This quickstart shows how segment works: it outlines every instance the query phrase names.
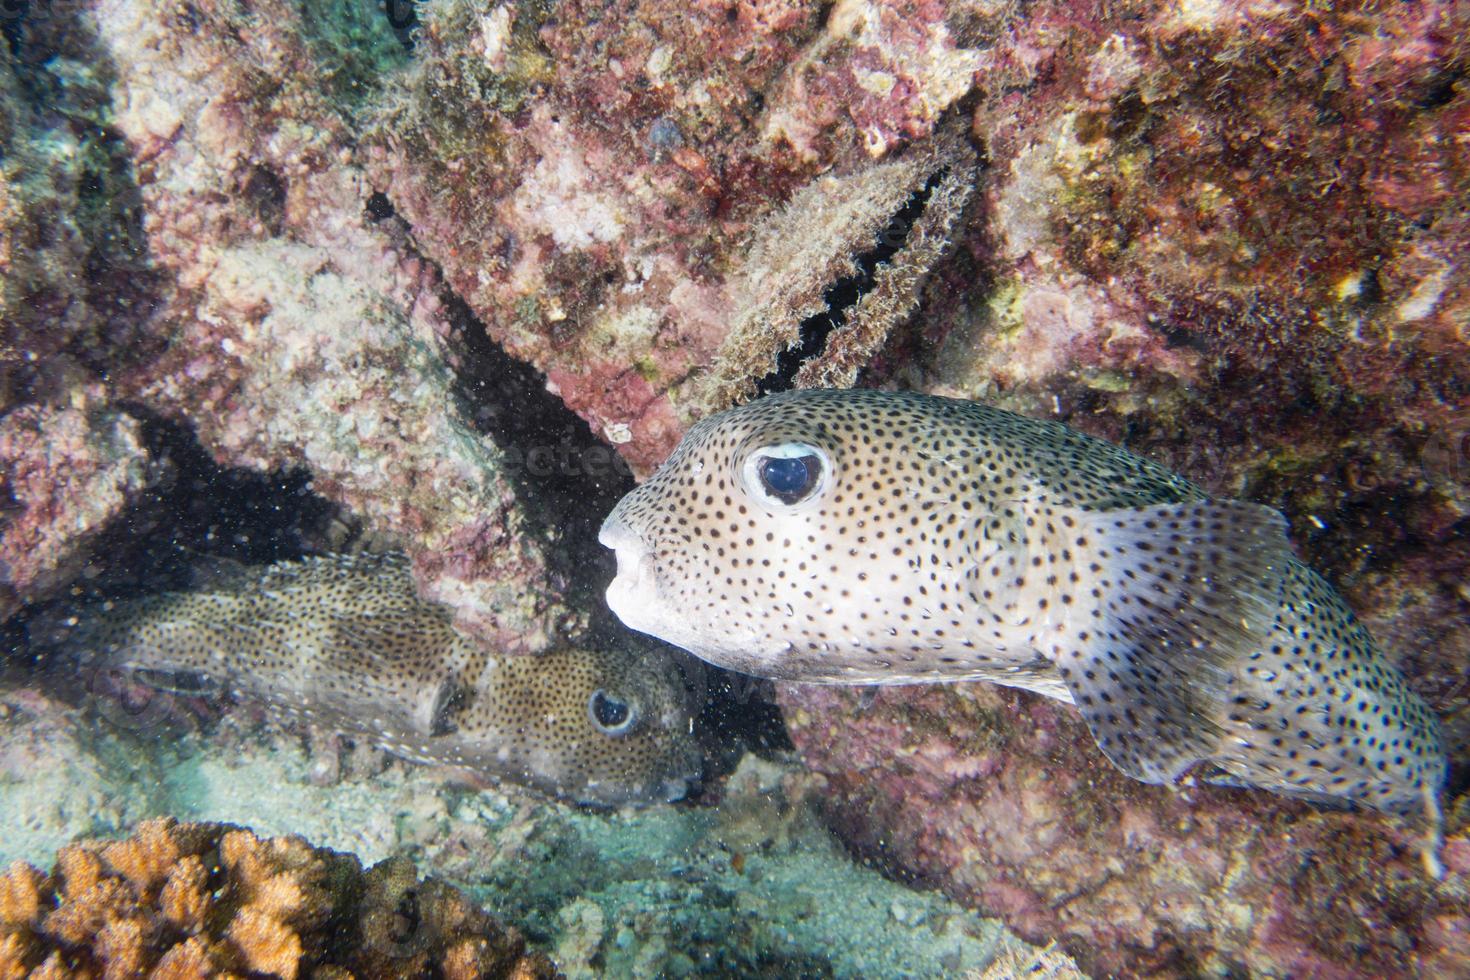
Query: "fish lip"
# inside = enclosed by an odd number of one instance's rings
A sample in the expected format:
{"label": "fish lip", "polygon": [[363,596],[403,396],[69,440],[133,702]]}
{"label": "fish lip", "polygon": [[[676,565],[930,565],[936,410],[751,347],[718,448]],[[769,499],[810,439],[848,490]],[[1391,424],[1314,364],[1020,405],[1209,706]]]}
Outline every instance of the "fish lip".
{"label": "fish lip", "polygon": [[636,611],[657,595],[657,571],[654,552],[642,536],[626,525],[610,517],[599,531],[599,542],[614,551],[617,562],[617,570],[614,578],[607,588],[607,600],[610,608],[629,625],[638,628],[632,620],[638,618]]}
{"label": "fish lip", "polygon": [[662,792],[658,796],[659,802],[670,803],[676,803],[696,796],[703,790],[703,780],[699,774],[682,777],[675,777],[664,781],[661,788]]}
{"label": "fish lip", "polygon": [[617,509],[604,520],[599,530],[598,537],[599,543],[612,550],[621,557],[624,549],[632,547],[645,552],[649,549],[646,541],[635,531],[620,519]]}

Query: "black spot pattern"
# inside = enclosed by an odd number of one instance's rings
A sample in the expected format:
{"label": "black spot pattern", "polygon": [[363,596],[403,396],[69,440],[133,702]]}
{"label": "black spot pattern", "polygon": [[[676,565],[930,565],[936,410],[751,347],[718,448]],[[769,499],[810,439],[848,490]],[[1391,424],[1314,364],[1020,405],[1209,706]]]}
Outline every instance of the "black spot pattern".
{"label": "black spot pattern", "polygon": [[1223,730],[1217,723],[1234,663],[1255,650],[1273,627],[1281,601],[1282,581],[1291,556],[1280,514],[1268,508],[1241,502],[1198,501],[1086,513],[1048,525],[1042,541],[1053,551],[1084,541],[1103,561],[1070,603],[1074,614],[1055,633],[1050,652],[1101,749],[1123,772],[1146,782],[1168,782],[1217,749]]}
{"label": "black spot pattern", "polygon": [[[602,540],[619,551],[619,575],[609,590],[609,604],[629,625],[668,639],[721,666],[778,679],[827,683],[885,684],[974,679],[1020,686],[1078,704],[1108,757],[1137,778],[1164,782],[1205,759],[1258,786],[1284,793],[1346,797],[1386,809],[1407,809],[1437,790],[1446,771],[1437,723],[1326,584],[1290,557],[1279,514],[1253,504],[1214,501],[1183,478],[1124,450],[1064,427],[969,402],[908,393],[805,390],[766,397],[698,422],[659,472],[620,503],[604,524]],[[744,461],[759,450],[790,442],[819,447],[830,457],[830,482],[821,493],[788,507],[750,493],[743,483]]]}
{"label": "black spot pattern", "polygon": [[[371,739],[391,752],[414,760],[456,767],[490,779],[506,779],[589,803],[660,801],[679,796],[700,765],[691,736],[684,683],[671,661],[609,649],[568,648],[537,656],[497,657],[455,631],[446,608],[418,598],[406,560],[397,555],[363,556],[331,555],[246,571],[210,591],[168,594],[84,612],[75,641],[116,666],[214,677],[238,695],[255,699],[282,713]],[[637,708],[637,722],[615,737],[598,730],[587,713],[589,698],[600,689]]]}

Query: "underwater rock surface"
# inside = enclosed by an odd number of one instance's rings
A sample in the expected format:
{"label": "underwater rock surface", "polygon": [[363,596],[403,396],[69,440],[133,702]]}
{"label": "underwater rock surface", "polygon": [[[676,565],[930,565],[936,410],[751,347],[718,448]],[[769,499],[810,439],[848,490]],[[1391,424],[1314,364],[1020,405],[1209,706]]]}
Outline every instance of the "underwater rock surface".
{"label": "underwater rock surface", "polygon": [[[638,473],[656,467],[694,419],[766,384],[834,380],[976,398],[1115,440],[1224,495],[1283,509],[1302,559],[1329,577],[1445,723],[1453,767],[1446,882],[1431,887],[1388,822],[1219,789],[1149,790],[1113,775],[1066,710],[982,686],[886,692],[865,712],[851,695],[802,687],[780,694],[832,821],[856,847],[1038,937],[1058,935],[1093,967],[1121,972],[1382,971],[1412,961],[1425,973],[1465,974],[1465,788],[1470,746],[1470,209],[1470,12],[1453,1],[1308,5],[1247,0],[969,0],[549,3],[423,1],[411,52],[372,3],[83,0],[6,12],[0,85],[0,615],[55,594],[103,558],[96,545],[168,466],[141,438],[136,420],[161,416],[193,432],[218,462],[243,469],[301,468],[315,490],[406,549],[423,593],[455,607],[459,625],[506,651],[540,651],[593,617],[556,570],[565,545],[530,519],[536,500],[481,420],[523,408],[473,353],[491,346],[542,371],[554,392]],[[613,957],[618,923],[641,935],[657,922],[604,910],[596,948]],[[136,816],[131,798],[103,820],[120,829]]]}
{"label": "underwater rock surface", "polygon": [[[105,378],[111,402],[187,422],[220,463],[244,468],[309,468],[314,488],[405,543],[426,594],[455,608],[459,624],[508,650],[541,650],[571,616],[547,580],[544,556],[528,533],[497,448],[468,425],[446,359],[444,339],[451,333],[436,271],[401,237],[369,220],[363,174],[354,164],[347,110],[328,81],[349,70],[312,42],[314,28],[293,4],[264,3],[253,7],[101,2],[38,12],[19,23],[32,63],[14,69],[26,86],[62,88],[76,74],[96,88],[90,109],[113,143],[127,150],[113,177],[127,186],[135,230],[152,278],[148,306],[137,309],[131,327],[149,340],[118,358],[83,334],[62,350],[31,344],[29,332],[6,340],[9,352],[30,354],[29,386],[7,385],[11,399],[62,400],[92,371]],[[389,71],[398,43],[367,28],[358,49],[351,35],[328,34],[374,71]],[[17,259],[7,266],[7,280],[43,286]],[[79,112],[60,102],[52,108],[80,126]],[[77,234],[106,235],[96,223]],[[74,221],[97,216],[77,206]]]}
{"label": "underwater rock surface", "polygon": [[[319,860],[341,872],[344,887],[360,874],[358,860],[398,886],[412,885],[411,869],[450,884],[515,928],[571,978],[723,975],[869,978],[895,976],[1009,978],[1039,961],[1061,980],[1082,976],[1064,954],[1023,944],[999,924],[933,892],[912,890],[852,861],[822,824],[813,805],[820,782],[797,766],[748,758],[725,784],[720,805],[602,812],[575,809],[508,789],[477,791],[446,785],[440,774],[357,747],[333,762],[305,750],[300,739],[234,712],[198,732],[153,710],[136,714],[130,731],[92,718],[100,700],[83,711],[0,687],[0,807],[24,807],[25,831],[0,838],[0,869],[18,860],[48,866],[57,847],[74,836],[126,836],[136,821],[164,812],[211,827],[223,823],[249,826],[257,839],[296,834],[349,855],[324,852]],[[72,788],[48,790],[43,806],[22,774],[30,768],[54,772]],[[297,840],[282,845],[303,856],[311,853]],[[422,943],[431,954],[448,944]]]}
{"label": "underwater rock surface", "polygon": [[1005,921],[1024,937],[1056,939],[1087,971],[1101,975],[1276,976],[1460,976],[1470,969],[1470,828],[1463,798],[1449,820],[1443,882],[1425,876],[1417,836],[1388,818],[1360,812],[1321,811],[1258,791],[1215,788],[1187,778],[1181,788],[1146,786],[1123,777],[1098,751],[1084,723],[1071,710],[1038,697],[982,683],[881,689],[870,706],[859,707],[859,694],[832,687],[783,685],[779,697],[803,760],[826,778],[825,813],[844,840],[879,865],[909,874]]}
{"label": "underwater rock surface", "polygon": [[46,597],[76,577],[89,560],[97,536],[130,505],[158,474],[143,446],[138,421],[106,406],[96,387],[78,391],[71,406],[24,405],[0,417],[0,465],[11,504],[0,527],[0,621],[10,616],[26,604]]}

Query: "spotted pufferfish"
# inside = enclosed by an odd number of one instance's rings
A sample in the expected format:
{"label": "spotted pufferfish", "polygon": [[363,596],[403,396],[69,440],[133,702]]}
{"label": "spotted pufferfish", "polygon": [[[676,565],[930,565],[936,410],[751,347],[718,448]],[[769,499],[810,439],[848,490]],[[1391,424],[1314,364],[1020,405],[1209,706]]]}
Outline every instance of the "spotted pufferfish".
{"label": "spotted pufferfish", "polygon": [[365,739],[407,759],[457,769],[475,779],[506,780],[586,804],[613,805],[681,800],[698,779],[703,760],[690,730],[693,705],[684,672],[667,657],[607,647],[573,646],[538,655],[497,656],[453,629],[450,611],[417,595],[406,558],[390,555],[328,555],[238,571],[203,589],[86,606],[49,616],[45,643],[76,654],[84,670],[120,670],[163,689],[220,691],[261,703],[274,713]]}
{"label": "spotted pufferfish", "polygon": [[978,680],[1024,688],[1077,706],[1104,755],[1125,774],[1148,783],[1171,783],[1199,762],[1212,763],[1223,778],[1289,795],[1354,801],[1399,814],[1424,808],[1436,822],[1446,766],[1438,720],[1385,658],[1333,588],[1293,556],[1279,512],[1253,503],[1217,499],[1157,464],[1064,426],[958,399],[865,390],[797,390],[760,399],[697,422],[661,469],[619,503],[601,527],[600,542],[616,551],[617,572],[607,603],[629,627],[666,639],[721,667],[785,681],[872,685]]}

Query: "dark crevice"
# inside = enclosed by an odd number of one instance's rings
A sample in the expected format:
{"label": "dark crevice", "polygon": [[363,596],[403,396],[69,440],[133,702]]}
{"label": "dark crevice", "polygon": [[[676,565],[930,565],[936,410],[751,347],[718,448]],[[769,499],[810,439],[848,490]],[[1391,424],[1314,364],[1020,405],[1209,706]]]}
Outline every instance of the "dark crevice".
{"label": "dark crevice", "polygon": [[242,186],[243,199],[270,235],[280,235],[284,228],[288,189],[284,179],[271,168],[262,164],[256,164],[251,169]]}
{"label": "dark crevice", "polygon": [[323,547],[328,526],[340,513],[338,506],[310,491],[310,473],[301,469],[267,472],[219,466],[187,425],[158,415],[142,405],[128,404],[123,409],[141,422],[143,443],[163,477],[103,531],[92,551],[97,558],[88,575],[93,587],[110,597],[132,591],[152,592],[190,587],[202,561],[213,559],[251,565],[294,559]]}
{"label": "dark crevice", "polygon": [[[494,341],[465,301],[448,291],[443,298],[453,328],[457,389],[468,420],[478,433],[488,436],[504,454],[504,464],[521,505],[545,549],[551,570],[570,601],[590,613],[594,643],[628,644],[629,632],[606,608],[602,593],[617,571],[613,554],[596,540],[601,521],[636,484],[626,463],[547,387],[542,372],[512,356]],[[746,749],[766,755],[791,748],[783,720],[767,685],[752,685],[750,680],[707,665],[703,688],[706,697],[695,727],[707,760],[706,777],[710,781],[730,772]]]}
{"label": "dark crevice", "polygon": [[375,223],[395,216],[396,212],[389,198],[381,192],[375,192],[368,199],[365,206],[365,214],[368,220]]}
{"label": "dark crevice", "polygon": [[[302,557],[327,545],[332,525],[341,518],[340,508],[310,491],[309,474],[303,470],[264,472],[218,465],[189,427],[134,403],[122,408],[141,423],[142,440],[154,472],[153,484],[101,531],[89,547],[89,557],[78,578],[60,601],[64,603],[126,598],[194,587],[222,567],[265,564]],[[54,604],[41,604],[21,611],[0,626],[0,667],[25,652],[36,655],[26,636],[32,616]]]}
{"label": "dark crevice", "polygon": [[468,304],[448,290],[442,298],[452,328],[457,393],[465,407],[466,420],[479,434],[488,436],[503,453],[503,466],[534,529],[547,547],[549,561],[562,586],[599,586],[611,578],[614,568],[610,553],[595,540],[601,521],[621,497],[635,486],[631,472],[619,454],[594,434],[588,424],[547,389],[544,375],[533,366],[511,356],[491,338]]}
{"label": "dark crevice", "polygon": [[1430,82],[1416,102],[1417,108],[1424,111],[1431,111],[1442,107],[1453,101],[1456,96],[1458,85],[1465,80],[1466,74],[1465,70],[1452,70],[1441,73]]}
{"label": "dark crevice", "polygon": [[776,369],[758,381],[756,387],[758,395],[790,390],[796,375],[805,364],[822,355],[831,334],[846,324],[851,311],[864,296],[875,288],[878,268],[889,264],[906,243],[913,227],[923,214],[934,191],[951,171],[944,166],[931,175],[920,188],[914,191],[877,237],[875,248],[855,256],[856,273],[837,280],[823,291],[823,299],[828,309],[803,320],[799,328],[799,342],[778,353]]}
{"label": "dark crevice", "polygon": [[[457,387],[469,421],[480,434],[488,436],[504,454],[504,464],[523,509],[543,543],[552,574],[571,602],[589,612],[595,643],[628,644],[629,632],[606,608],[602,593],[617,571],[613,554],[596,540],[601,521],[635,484],[630,470],[615,451],[595,435],[585,421],[547,390],[543,373],[510,355],[490,337],[467,304],[453,293],[445,293],[446,311],[454,328]],[[706,758],[707,783],[731,772],[745,750],[766,754],[791,748],[783,720],[766,687],[752,686],[749,680],[708,665],[705,669],[703,705],[695,729]]]}
{"label": "dark crevice", "polygon": [[[469,305],[446,284],[441,290],[444,315],[451,327],[447,358],[464,422],[480,435],[488,437],[503,454],[502,465],[529,522],[528,533],[541,540],[559,587],[589,589],[610,580],[615,567],[610,554],[595,541],[601,520],[635,484],[627,462],[557,396],[548,391],[545,375],[532,365],[509,354],[491,336]],[[389,196],[379,190],[364,200],[364,218],[378,224],[396,246],[436,268],[441,284],[447,281],[437,263],[417,250],[409,224],[402,219]],[[587,593],[586,606],[601,606],[601,598]]]}
{"label": "dark crevice", "polygon": [[406,52],[412,52],[415,46],[414,35],[419,23],[416,14],[417,0],[380,0],[381,7],[390,29]]}
{"label": "dark crevice", "polygon": [[747,750],[763,758],[778,758],[794,750],[779,707],[774,701],[774,689],[771,682],[710,667],[705,686],[706,699],[694,727],[705,759],[704,780],[710,784],[735,770]]}
{"label": "dark crevice", "polygon": [[30,11],[30,0],[0,0],[0,31],[3,35],[13,56],[19,56],[25,43],[25,23]]}

